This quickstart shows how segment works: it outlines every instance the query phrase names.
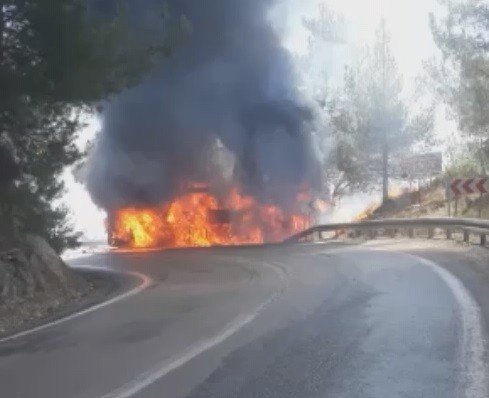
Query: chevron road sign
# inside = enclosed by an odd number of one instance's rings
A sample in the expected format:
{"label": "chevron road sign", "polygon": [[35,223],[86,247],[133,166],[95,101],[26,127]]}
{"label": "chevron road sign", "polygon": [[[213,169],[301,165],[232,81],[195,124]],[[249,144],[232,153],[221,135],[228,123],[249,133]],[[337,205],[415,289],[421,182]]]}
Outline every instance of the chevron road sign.
{"label": "chevron road sign", "polygon": [[489,178],[473,178],[469,179],[456,179],[450,182],[450,189],[454,196],[458,196],[474,194],[484,194],[489,192]]}

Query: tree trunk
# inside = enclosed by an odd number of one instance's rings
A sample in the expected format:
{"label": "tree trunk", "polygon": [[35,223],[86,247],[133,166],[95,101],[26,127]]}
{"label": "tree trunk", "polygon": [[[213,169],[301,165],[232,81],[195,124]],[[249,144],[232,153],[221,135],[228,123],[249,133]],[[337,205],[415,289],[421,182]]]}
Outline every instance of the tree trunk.
{"label": "tree trunk", "polygon": [[383,194],[382,199],[382,203],[384,204],[388,201],[389,197],[389,179],[388,166],[389,150],[387,140],[384,136],[384,141],[382,147],[382,190]]}

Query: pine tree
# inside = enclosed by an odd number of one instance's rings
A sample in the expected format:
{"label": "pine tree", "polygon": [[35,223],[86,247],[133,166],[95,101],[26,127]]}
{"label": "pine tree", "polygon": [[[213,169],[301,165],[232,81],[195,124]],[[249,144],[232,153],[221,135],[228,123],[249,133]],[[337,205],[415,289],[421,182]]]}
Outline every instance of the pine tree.
{"label": "pine tree", "polygon": [[403,98],[401,79],[390,45],[390,38],[383,20],[377,31],[375,44],[354,66],[346,68],[343,89],[329,101],[328,110],[335,143],[335,157],[338,169],[342,172],[345,184],[355,187],[360,187],[377,182],[380,173],[382,184],[383,202],[388,201],[389,183],[389,160],[392,154],[407,149],[415,142],[423,138],[431,132],[433,125],[433,112],[431,108],[419,109],[409,106]]}
{"label": "pine tree", "polygon": [[440,59],[432,61],[429,67],[432,79],[431,81],[435,94],[447,105],[451,115],[458,122],[459,128],[471,142],[476,143],[478,148],[474,153],[477,157],[483,169],[487,168],[489,157],[489,60],[488,56],[489,46],[489,4],[482,0],[449,0],[444,2],[446,9],[446,16],[438,20],[431,14],[431,29],[436,43],[442,54]]}
{"label": "pine tree", "polygon": [[13,235],[18,232],[32,231],[44,236],[58,250],[76,243],[77,236],[67,222],[67,209],[53,208],[52,203],[64,190],[59,177],[64,168],[80,159],[82,154],[74,143],[77,131],[83,126],[81,115],[92,111],[97,102],[137,82],[150,71],[154,61],[170,53],[187,28],[185,20],[165,21],[154,27],[154,35],[141,41],[126,22],[123,12],[112,16],[90,15],[86,6],[87,2],[80,0],[0,0],[0,165],[8,165],[12,170],[8,174],[4,168],[0,173],[0,223],[4,229],[3,236]]}

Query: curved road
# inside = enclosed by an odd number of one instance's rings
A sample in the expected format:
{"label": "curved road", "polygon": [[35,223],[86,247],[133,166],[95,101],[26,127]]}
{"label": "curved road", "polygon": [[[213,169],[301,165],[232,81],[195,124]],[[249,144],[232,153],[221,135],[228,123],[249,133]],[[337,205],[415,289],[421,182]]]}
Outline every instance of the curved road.
{"label": "curved road", "polygon": [[183,397],[196,398],[227,397],[245,398],[360,397],[465,397],[484,398],[489,396],[486,322],[489,318],[489,251],[441,243],[383,241],[360,245],[341,244],[280,246],[138,253],[119,253],[101,254],[72,261],[72,266],[95,266],[143,274],[149,283],[140,291],[92,311],[32,333],[0,342],[0,396],[11,398],[116,398]]}

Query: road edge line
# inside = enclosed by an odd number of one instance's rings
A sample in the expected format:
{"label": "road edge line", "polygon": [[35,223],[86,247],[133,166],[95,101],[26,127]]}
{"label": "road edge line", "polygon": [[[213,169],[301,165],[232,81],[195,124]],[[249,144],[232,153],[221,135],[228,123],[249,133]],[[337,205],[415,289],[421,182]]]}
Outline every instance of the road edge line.
{"label": "road edge line", "polygon": [[[159,363],[148,370],[138,375],[130,381],[100,397],[103,398],[130,398],[149,387],[168,374],[184,365],[196,357],[224,342],[260,316],[266,308],[270,305],[283,293],[283,288],[275,292],[265,301],[253,310],[245,314],[235,318],[225,325],[223,329],[215,335],[197,342],[188,349],[183,352],[176,355]],[[286,275],[281,267],[276,264],[263,262],[259,264],[274,270],[284,284]]]}
{"label": "road edge line", "polygon": [[69,321],[88,314],[118,302],[122,301],[140,293],[148,288],[153,282],[151,278],[141,273],[133,271],[128,271],[120,272],[116,270],[87,265],[74,268],[76,270],[88,270],[119,274],[135,277],[140,280],[140,284],[134,288],[109,299],[98,303],[82,310],[41,325],[28,329],[0,339],[0,344],[12,341],[58,325]]}
{"label": "road edge line", "polygon": [[[488,353],[487,343],[484,337],[484,323],[480,306],[472,294],[460,279],[441,265],[431,260],[404,250],[378,248],[380,247],[358,246],[356,250],[364,250],[394,253],[400,254],[412,258],[422,265],[426,266],[433,270],[441,279],[449,289],[458,307],[462,326],[462,340],[459,353],[460,357],[461,367],[459,385],[464,398],[484,398],[489,396],[489,364],[486,363],[485,358]],[[343,248],[338,249],[341,252]]]}
{"label": "road edge line", "polygon": [[443,267],[435,262],[426,258],[406,252],[400,252],[406,255],[417,260],[424,265],[430,267],[444,282],[448,286],[458,305],[462,324],[462,339],[460,356],[461,360],[461,376],[460,385],[465,398],[480,398],[488,396],[488,367],[485,361],[487,349],[484,336],[483,318],[481,314],[481,308],[471,293],[465,286],[461,280]]}

